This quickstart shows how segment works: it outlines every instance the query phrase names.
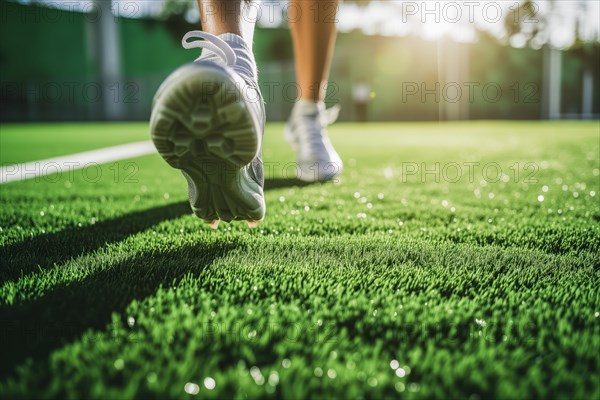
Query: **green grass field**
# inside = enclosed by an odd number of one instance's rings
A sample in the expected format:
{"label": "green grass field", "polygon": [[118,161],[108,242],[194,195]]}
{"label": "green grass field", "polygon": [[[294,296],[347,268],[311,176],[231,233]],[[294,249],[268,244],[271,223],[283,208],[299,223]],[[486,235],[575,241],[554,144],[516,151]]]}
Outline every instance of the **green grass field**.
{"label": "green grass field", "polygon": [[[256,398],[260,397],[373,398],[600,398],[600,132],[598,122],[483,122],[341,125],[331,127],[331,136],[347,167],[339,183],[298,186],[294,179],[293,155],[282,140],[280,124],[268,125],[265,142],[267,219],[254,231],[242,223],[223,224],[214,232],[190,213],[184,178],[156,155],[0,186],[0,322],[0,391],[2,397],[109,398]],[[148,138],[146,124],[2,125],[1,164],[29,161]]]}

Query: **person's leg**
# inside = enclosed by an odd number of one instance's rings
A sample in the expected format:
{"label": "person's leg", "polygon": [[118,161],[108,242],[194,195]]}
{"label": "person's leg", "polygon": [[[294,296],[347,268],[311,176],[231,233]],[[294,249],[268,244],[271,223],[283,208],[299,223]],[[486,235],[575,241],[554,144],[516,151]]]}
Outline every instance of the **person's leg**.
{"label": "person's leg", "polygon": [[172,73],[161,85],[154,98],[150,126],[153,141],[159,153],[170,166],[181,170],[187,180],[190,203],[194,214],[216,229],[220,221],[246,220],[251,227],[256,226],[265,216],[263,165],[260,156],[265,117],[264,102],[257,83],[256,67],[251,45],[257,10],[256,5],[247,0],[199,0],[203,31],[190,31],[184,37],[181,44],[188,49],[203,48],[201,56],[192,63],[185,64]]}
{"label": "person's leg", "polygon": [[250,48],[252,45],[255,23],[257,17],[258,5],[248,0],[198,0],[202,30],[215,35],[220,35],[226,33],[232,33],[241,36]]}
{"label": "person's leg", "polygon": [[338,176],[343,167],[342,161],[332,145],[327,135],[326,126],[337,118],[338,107],[325,111],[325,98],[329,72],[336,36],[336,20],[338,0],[290,0],[288,13],[294,48],[296,73],[299,95],[285,129],[285,138],[296,151],[299,179],[310,182],[331,180]]}
{"label": "person's leg", "polygon": [[324,100],[329,71],[336,37],[336,20],[338,0],[290,0],[288,11],[290,26],[294,48],[296,77],[301,99],[317,102]]}

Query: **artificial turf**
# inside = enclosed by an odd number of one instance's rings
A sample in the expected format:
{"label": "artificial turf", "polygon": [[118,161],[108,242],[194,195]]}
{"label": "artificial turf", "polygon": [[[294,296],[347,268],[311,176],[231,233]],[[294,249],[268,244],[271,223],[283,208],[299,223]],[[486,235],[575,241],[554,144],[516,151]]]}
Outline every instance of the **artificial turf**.
{"label": "artificial turf", "polygon": [[[346,164],[340,182],[301,186],[294,180],[293,155],[281,138],[282,124],[268,125],[265,141],[267,220],[254,231],[241,223],[223,224],[214,232],[192,215],[187,204],[185,180],[156,155],[94,167],[92,171],[78,171],[0,186],[0,322],[0,393],[5,397],[108,398],[231,398],[281,397],[352,398],[600,398],[600,132],[598,122],[480,122],[460,123],[380,124],[338,124],[330,128],[332,139]],[[145,138],[146,124],[76,124],[3,126],[1,163],[28,161]]]}

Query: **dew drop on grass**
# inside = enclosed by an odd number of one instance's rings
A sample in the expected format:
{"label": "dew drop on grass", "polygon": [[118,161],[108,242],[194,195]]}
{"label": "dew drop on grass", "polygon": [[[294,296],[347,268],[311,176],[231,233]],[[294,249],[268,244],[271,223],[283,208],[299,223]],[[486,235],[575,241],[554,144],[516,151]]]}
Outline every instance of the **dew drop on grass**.
{"label": "dew drop on grass", "polygon": [[546,193],[547,191],[548,193],[549,187],[546,185],[544,185],[542,188],[542,192]]}
{"label": "dew drop on grass", "polygon": [[538,195],[537,199],[539,202],[543,202],[544,200],[544,196],[542,195]]}
{"label": "dew drop on grass", "polygon": [[214,389],[216,385],[216,381],[211,377],[206,377],[203,382],[205,387],[209,390],[213,390]]}
{"label": "dew drop on grass", "polygon": [[40,216],[42,216],[42,218],[45,214],[45,212],[44,211],[40,211]]}
{"label": "dew drop on grass", "polygon": [[378,380],[374,377],[370,377],[367,382],[369,386],[374,387],[376,387],[378,384]]}
{"label": "dew drop on grass", "polygon": [[185,392],[192,395],[195,395],[199,393],[199,387],[197,384],[190,382],[189,382],[185,384],[184,389]]}
{"label": "dew drop on grass", "polygon": [[279,376],[277,372],[276,371],[272,371],[269,375],[268,381],[269,385],[274,387],[275,386],[279,383]]}
{"label": "dew drop on grass", "polygon": [[380,200],[384,199],[384,193],[378,193],[377,198]]}
{"label": "dew drop on grass", "polygon": [[333,369],[329,369],[327,372],[328,377],[331,379],[335,379],[337,375],[336,371]]}
{"label": "dew drop on grass", "polygon": [[123,359],[119,358],[115,360],[113,366],[114,364],[114,368],[118,370],[122,370],[123,369],[125,364]]}
{"label": "dew drop on grass", "polygon": [[148,383],[151,384],[156,383],[157,381],[157,374],[153,372],[152,372],[148,374],[146,378]]}
{"label": "dew drop on grass", "polygon": [[589,197],[595,197],[596,193],[595,191],[590,191],[589,195],[591,196]]}
{"label": "dew drop on grass", "polygon": [[318,367],[314,369],[314,373],[316,377],[321,377],[323,374],[323,370],[319,367]]}
{"label": "dew drop on grass", "polygon": [[291,367],[291,360],[287,358],[286,358],[282,360],[282,367],[287,369]]}
{"label": "dew drop on grass", "polygon": [[390,362],[390,367],[395,370],[398,368],[399,368],[399,362],[395,359]]}
{"label": "dew drop on grass", "polygon": [[405,377],[406,375],[406,371],[402,368],[397,368],[396,371],[396,375],[401,378]]}
{"label": "dew drop on grass", "polygon": [[597,319],[600,315],[600,312],[596,311],[594,314],[594,315]]}
{"label": "dew drop on grass", "polygon": [[257,366],[254,366],[250,368],[250,374],[255,380],[256,378],[256,377],[261,375],[260,370]]}
{"label": "dew drop on grass", "polygon": [[284,196],[280,196],[279,199],[280,202],[285,202],[285,197]]}
{"label": "dew drop on grass", "polygon": [[135,318],[131,316],[130,315],[127,319],[127,323],[129,327],[133,327],[135,324]]}
{"label": "dew drop on grass", "polygon": [[411,383],[410,382],[408,389],[411,392],[418,392],[420,389],[420,385],[417,383],[413,383],[415,382]]}
{"label": "dew drop on grass", "polygon": [[395,387],[396,391],[400,392],[404,392],[405,390],[405,384],[402,382],[397,382],[395,385]]}

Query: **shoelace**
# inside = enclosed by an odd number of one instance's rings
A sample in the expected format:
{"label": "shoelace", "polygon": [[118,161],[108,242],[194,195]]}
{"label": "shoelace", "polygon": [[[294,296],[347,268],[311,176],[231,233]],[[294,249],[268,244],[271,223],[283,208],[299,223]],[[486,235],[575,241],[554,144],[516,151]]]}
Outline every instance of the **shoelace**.
{"label": "shoelace", "polygon": [[[185,49],[202,48],[213,52],[223,59],[228,66],[235,65],[237,56],[229,44],[217,36],[203,31],[191,31],[186,33],[182,39],[182,45]],[[203,40],[197,40],[189,41],[190,38],[199,39],[205,39]]]}

